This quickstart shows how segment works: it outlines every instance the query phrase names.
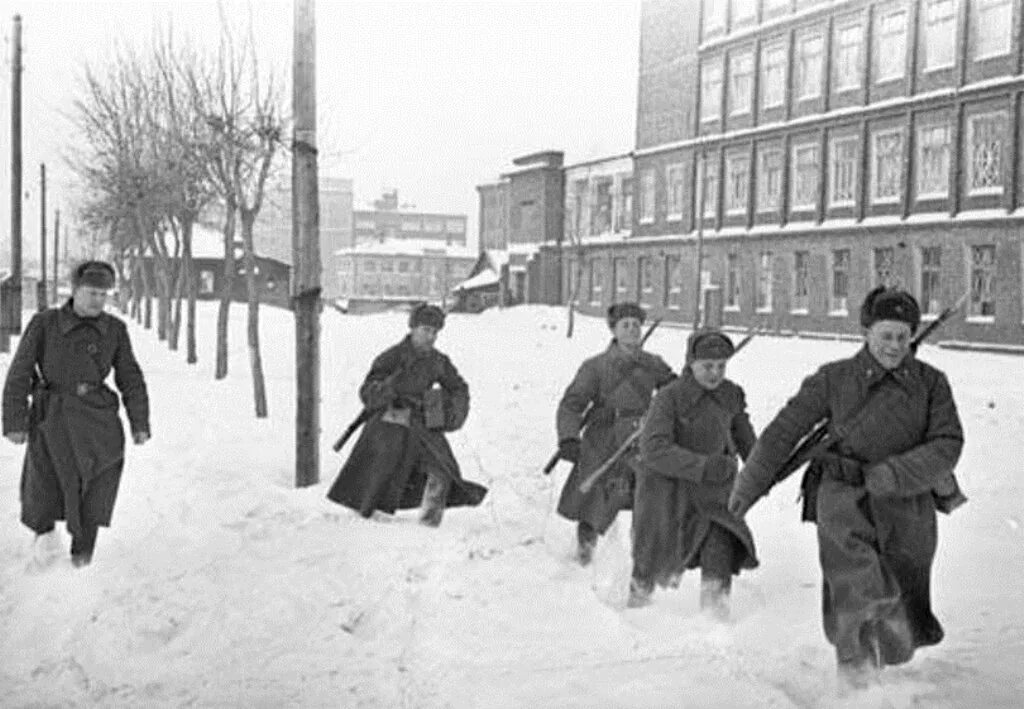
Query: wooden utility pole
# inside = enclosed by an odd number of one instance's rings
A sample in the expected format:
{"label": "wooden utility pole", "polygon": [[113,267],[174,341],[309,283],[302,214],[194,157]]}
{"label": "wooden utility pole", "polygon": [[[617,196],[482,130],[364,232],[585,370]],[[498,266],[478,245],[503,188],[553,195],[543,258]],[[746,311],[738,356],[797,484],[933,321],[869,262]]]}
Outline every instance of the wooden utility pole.
{"label": "wooden utility pole", "polygon": [[21,280],[22,276],[21,231],[22,158],[21,133],[21,15],[15,15],[13,19],[12,45],[11,118],[11,246],[10,250],[11,264],[10,274],[0,282],[0,352],[7,352],[10,348],[9,336],[21,333]]}
{"label": "wooden utility pole", "polygon": [[293,245],[292,304],[296,325],[296,373],[297,395],[296,418],[296,487],[310,486],[319,482],[320,396],[320,358],[321,260],[319,240],[319,218],[316,131],[315,49],[315,23],[314,0],[294,0],[293,55],[293,93],[292,108],[294,119],[292,155],[292,225]]}
{"label": "wooden utility pole", "polygon": [[60,271],[59,268],[60,227],[60,208],[55,209],[54,232],[53,260],[52,279],[52,295],[51,302],[57,304],[59,299],[58,288],[58,283]]}
{"label": "wooden utility pole", "polygon": [[40,170],[41,197],[40,206],[40,220],[41,225],[40,244],[40,278],[37,284],[37,311],[41,312],[47,308],[48,304],[47,293],[47,241],[46,218],[46,172],[45,163],[40,163]]}

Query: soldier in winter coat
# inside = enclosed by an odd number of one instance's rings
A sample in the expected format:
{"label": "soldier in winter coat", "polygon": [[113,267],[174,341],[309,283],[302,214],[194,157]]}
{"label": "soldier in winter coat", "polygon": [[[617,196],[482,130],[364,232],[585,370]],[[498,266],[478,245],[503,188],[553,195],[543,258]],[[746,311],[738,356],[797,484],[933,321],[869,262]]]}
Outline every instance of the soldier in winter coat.
{"label": "soldier in winter coat", "polygon": [[725,377],[726,365],[735,348],[726,334],[709,329],[695,331],[688,340],[685,366],[682,376],[661,390],[654,399],[641,435],[641,455],[633,517],[633,573],[628,604],[633,607],[647,604],[655,585],[676,586],[684,569],[701,568],[700,608],[724,619],[728,614],[728,598],[733,574],[758,566],[752,534],[745,523],[728,513],[727,500],[737,469],[736,454],[746,459],[756,439],[747,413],[743,389]]}
{"label": "soldier in winter coat", "polygon": [[946,375],[914,357],[909,343],[921,320],[918,304],[908,292],[878,288],[868,294],[860,313],[866,344],[854,357],[826,364],[804,381],[800,389],[764,431],[736,481],[729,503],[730,510],[739,517],[770,488],[785,458],[818,421],[826,417],[845,432],[836,448],[812,462],[807,475],[820,475],[820,484],[808,496],[810,519],[816,518],[822,579],[823,624],[826,637],[834,645],[842,688],[864,686],[881,666],[908,662],[917,647],[938,644],[944,631],[930,608],[930,573],[937,542],[936,499],[954,492],[953,470],[961,451],[964,436]]}
{"label": "soldier in winter coat", "polygon": [[560,496],[558,511],[565,518],[577,521],[577,558],[583,566],[590,562],[598,537],[609,528],[620,509],[631,509],[634,490],[634,473],[628,462],[633,453],[623,457],[585,494],[579,486],[616,451],[637,427],[650,402],[653,391],[673,380],[676,376],[662,359],[641,349],[641,327],[645,319],[645,311],[635,303],[619,303],[608,308],[607,321],[613,335],[612,342],[604,352],[585,361],[564,393],[557,410],[557,430],[560,458],[575,463]]}
{"label": "soldier in winter coat", "polygon": [[448,357],[434,348],[437,335],[444,325],[445,316],[442,309],[422,303],[411,311],[409,322],[410,332],[403,340],[376,357],[359,391],[362,402],[371,415],[351,454],[328,493],[328,498],[370,517],[375,509],[392,514],[398,509],[421,508],[420,522],[428,526],[438,527],[446,507],[480,504],[486,492],[486,487],[463,479],[444,433],[456,431],[463,425],[469,410],[469,388]]}
{"label": "soldier in winter coat", "polygon": [[72,273],[73,296],[65,305],[35,314],[23,334],[8,371],[3,392],[3,434],[15,444],[29,443],[21,477],[21,521],[36,533],[36,560],[45,564],[52,557],[57,540],[54,530],[56,520],[64,520],[72,539],[70,554],[75,567],[91,562],[99,526],[109,526],[124,463],[124,433],[118,413],[119,397],[105,382],[111,370],[127,412],[134,443],[144,444],[150,436],[148,397],[143,375],[133,354],[128,332],[123,321],[104,312],[106,298],[115,281],[114,269],[106,262],[86,261]]}

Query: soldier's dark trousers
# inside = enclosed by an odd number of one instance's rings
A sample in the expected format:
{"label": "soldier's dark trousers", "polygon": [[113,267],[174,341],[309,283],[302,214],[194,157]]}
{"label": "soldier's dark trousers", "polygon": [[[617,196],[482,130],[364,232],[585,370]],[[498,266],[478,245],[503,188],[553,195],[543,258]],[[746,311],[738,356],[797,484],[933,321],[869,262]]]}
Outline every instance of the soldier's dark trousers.
{"label": "soldier's dark trousers", "polygon": [[711,523],[706,537],[699,552],[701,572],[700,607],[719,618],[724,619],[728,617],[728,599],[731,587],[732,574],[737,543],[732,533],[716,523]]}
{"label": "soldier's dark trousers", "polygon": [[83,566],[89,564],[91,561],[96,542],[98,529],[96,525],[85,524],[80,534],[72,536],[71,553],[72,561],[75,566]]}
{"label": "soldier's dark trousers", "polygon": [[597,531],[590,523],[583,521],[579,521],[577,525],[577,559],[583,565],[589,564],[592,559],[599,535]]}
{"label": "soldier's dark trousers", "polygon": [[450,480],[442,474],[428,471],[421,506],[420,522],[427,526],[436,527],[440,525],[446,505],[450,484]]}

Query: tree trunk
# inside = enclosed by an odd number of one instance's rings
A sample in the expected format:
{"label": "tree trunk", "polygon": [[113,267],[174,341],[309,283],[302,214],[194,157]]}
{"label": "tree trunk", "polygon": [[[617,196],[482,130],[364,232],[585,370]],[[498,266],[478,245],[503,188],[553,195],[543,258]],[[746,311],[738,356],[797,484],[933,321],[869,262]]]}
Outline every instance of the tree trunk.
{"label": "tree trunk", "polygon": [[581,248],[577,254],[575,269],[575,277],[572,291],[569,296],[568,309],[568,315],[567,338],[572,338],[574,329],[574,322],[575,308],[581,287],[583,272],[583,253]]}
{"label": "tree trunk", "polygon": [[255,412],[257,418],[266,418],[268,414],[264,377],[259,342],[259,297],[256,281],[256,264],[253,245],[253,226],[256,215],[255,211],[243,209],[240,212],[242,228],[243,248],[243,258],[247,291],[248,316],[247,321],[247,342],[252,375]]}
{"label": "tree trunk", "polygon": [[142,296],[143,300],[143,316],[142,323],[144,328],[148,330],[152,328],[152,287],[149,270],[145,266],[144,262],[141,270],[143,290]]}
{"label": "tree trunk", "polygon": [[185,287],[187,299],[186,344],[187,353],[186,360],[188,364],[194,364],[198,361],[196,339],[196,307],[197,291],[192,252],[192,235],[193,221],[187,221],[183,231],[183,241],[182,264],[185,275]]}
{"label": "tree trunk", "polygon": [[222,379],[226,377],[228,372],[228,323],[235,273],[234,250],[234,239],[236,212],[236,205],[233,199],[228,199],[225,207],[224,244],[225,249],[224,262],[224,276],[221,289],[218,312],[215,373],[215,379]]}

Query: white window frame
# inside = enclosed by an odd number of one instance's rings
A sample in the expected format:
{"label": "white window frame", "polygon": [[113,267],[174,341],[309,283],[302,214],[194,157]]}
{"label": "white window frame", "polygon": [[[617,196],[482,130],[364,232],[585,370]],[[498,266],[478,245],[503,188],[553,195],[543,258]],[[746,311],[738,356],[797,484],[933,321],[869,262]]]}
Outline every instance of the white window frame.
{"label": "white window frame", "polygon": [[[967,193],[969,196],[1002,195],[1005,188],[1005,171],[1008,133],[1007,129],[1008,123],[1006,110],[999,110],[969,115],[967,119],[967,139],[966,144],[967,158],[966,163]],[[974,169],[974,135],[978,121],[998,118],[1002,124],[1003,132],[1000,148],[999,163],[999,184],[982,187],[973,187],[975,174]]]}
{"label": "white window frame", "polygon": [[[957,33],[957,0],[927,0],[923,9],[924,17],[924,58],[923,63],[925,72],[937,71],[950,68],[956,65]],[[944,51],[948,53],[948,59],[940,63],[932,63],[933,50],[940,45]],[[937,16],[938,6],[947,6],[949,15]],[[946,26],[942,27],[937,24],[937,20],[941,20]]]}
{"label": "white window frame", "polygon": [[[589,263],[589,302],[591,306],[600,306],[602,303],[604,286],[606,278],[605,260],[599,259],[592,259]],[[595,275],[598,276],[597,283],[595,283]]]}
{"label": "white window frame", "polygon": [[[887,287],[892,287],[897,285],[899,279],[895,275],[896,261],[896,251],[895,247],[889,246],[877,246],[871,249],[872,275],[872,287],[883,285]],[[889,276],[886,278],[878,273],[880,265],[879,258],[880,252],[887,253],[890,258],[889,271]]]}
{"label": "white window frame", "polygon": [[[995,243],[974,243],[965,245],[965,256],[967,275],[967,279],[970,294],[968,300],[966,322],[990,324],[995,322],[996,312],[996,294],[998,290],[996,280],[998,272],[998,251]],[[991,265],[992,277],[991,293],[994,313],[986,315],[976,313],[974,278],[974,249],[992,248],[993,260]]]}
{"label": "white window frame", "polygon": [[[901,8],[879,13],[876,34],[878,38],[877,49],[877,61],[878,73],[875,83],[882,83],[904,78],[906,71],[907,33],[907,11]],[[898,16],[902,18],[902,30],[898,37],[895,32],[890,35],[883,35],[883,27],[887,20],[890,20]],[[888,67],[887,61],[893,62],[892,73],[886,74],[881,73]],[[899,61],[895,61],[898,53]]]}
{"label": "white window frame", "polygon": [[[793,257],[792,302],[793,306],[789,312],[794,315],[808,315],[810,302],[810,252],[806,250],[799,250],[794,252]],[[803,285],[806,292],[802,297],[799,293],[800,275],[800,269],[801,255],[803,258]],[[797,304],[800,298],[805,299],[802,305]]]}
{"label": "white window frame", "polygon": [[[939,199],[948,198],[949,194],[950,161],[952,146],[952,127],[948,121],[944,123],[936,122],[923,123],[917,127],[917,133],[916,148],[917,152],[916,163],[916,200]],[[926,164],[925,150],[937,148],[925,139],[929,134],[940,130],[945,132],[946,140],[944,144],[944,167],[941,171],[944,175],[941,189],[923,189],[929,186],[923,184],[924,174],[922,167]]]}
{"label": "white window frame", "polygon": [[[784,106],[786,89],[786,41],[782,39],[762,45],[760,95],[760,103],[763,110]],[[778,80],[775,85],[770,81],[769,68],[778,68]],[[777,54],[779,59],[777,64],[770,64],[768,60]]]}
{"label": "white window frame", "polygon": [[670,254],[665,257],[664,265],[665,271],[665,307],[671,310],[680,310],[682,305],[682,257],[678,254]]}
{"label": "white window frame", "polygon": [[[905,139],[902,127],[875,130],[871,135],[870,147],[871,151],[870,172],[870,192],[871,204],[876,205],[899,204],[904,188],[903,179],[903,158],[905,147]],[[900,167],[898,171],[899,181],[895,195],[879,196],[878,191],[879,186],[878,179],[878,144],[880,139],[889,137],[894,135],[899,136],[899,157]]]}
{"label": "white window frame", "polygon": [[[917,254],[917,294],[921,309],[922,319],[933,319],[942,311],[941,300],[936,296],[941,295],[942,275],[942,255],[943,249],[941,244],[923,244],[918,247]],[[939,263],[935,265],[929,264],[927,274],[936,273],[936,287],[938,292],[930,294],[934,297],[934,304],[925,298],[925,277],[926,272],[925,251],[938,250]]]}
{"label": "white window frame", "polygon": [[1005,28],[1005,33],[1001,39],[1005,40],[996,48],[986,51],[981,51],[973,57],[973,61],[983,61],[997,57],[1005,56],[1011,52],[1013,31],[1013,0],[972,0],[973,15],[971,24],[974,29],[976,49],[980,49],[982,45],[982,38],[991,39],[991,35],[983,28],[982,19],[982,14],[992,12],[994,20],[990,23],[996,27]]}
{"label": "white window frame", "polygon": [[[725,214],[732,216],[746,214],[749,207],[750,154],[734,154],[726,156],[726,169]],[[741,181],[736,181],[735,166],[741,163],[745,165]],[[738,204],[741,200],[742,204]]]}
{"label": "white window frame", "polygon": [[726,27],[726,17],[729,0],[704,0],[703,5],[703,19],[702,36],[707,36],[715,33],[719,31],[724,31]]}
{"label": "white window frame", "polygon": [[[861,89],[863,66],[862,62],[864,29],[862,21],[856,21],[839,27],[836,33],[836,82],[835,89],[837,93]],[[848,35],[856,32],[855,40],[847,44]],[[847,61],[844,62],[844,52],[852,53],[852,58],[846,57]],[[852,63],[852,68],[847,65]]]}
{"label": "white window frame", "polygon": [[[770,213],[779,210],[781,197],[783,178],[783,151],[781,147],[771,147],[763,149],[758,148],[757,183],[757,213]],[[768,155],[774,155],[777,161],[774,190],[771,189],[772,185],[768,183],[769,175],[765,168]],[[773,204],[766,204],[764,197],[771,197]]]}
{"label": "white window frame", "polygon": [[731,15],[730,22],[734,26],[756,19],[756,13],[757,7],[756,0],[731,0]]}
{"label": "white window frame", "polygon": [[727,312],[739,312],[741,308],[740,304],[741,292],[741,278],[740,257],[738,253],[733,252],[726,254],[725,279],[725,289],[723,310]]}
{"label": "white window frame", "polygon": [[[752,109],[753,71],[754,64],[753,57],[753,51],[748,50],[730,54],[729,63],[729,116],[741,116],[749,114]],[[737,86],[737,76],[744,78],[743,86]],[[738,66],[741,62],[745,65],[743,73],[739,73]]]}
{"label": "white window frame", "polygon": [[666,166],[666,221],[677,221],[682,220],[685,195],[685,166],[681,163],[674,163]]}
{"label": "white window frame", "polygon": [[[860,158],[857,147],[862,140],[857,136],[840,136],[831,139],[830,144],[829,176],[828,191],[828,201],[829,207],[853,207],[856,203],[857,187],[859,179],[859,166]],[[839,167],[838,152],[840,147],[846,147],[852,144],[854,149],[853,158],[848,162],[852,163],[852,173],[849,178],[850,182],[850,197],[841,199],[836,196],[836,187]]]}
{"label": "white window frame", "polygon": [[[821,176],[821,154],[820,145],[816,142],[806,142],[792,145],[791,156],[791,182],[792,188],[790,196],[790,211],[812,211],[816,209]],[[814,184],[810,201],[798,201],[800,189],[800,167],[799,156],[801,151],[812,150],[816,156],[814,174]]]}
{"label": "white window frame", "polygon": [[637,262],[638,300],[640,304],[646,308],[653,307],[654,303],[653,299],[654,289],[653,285],[654,275],[653,271],[654,267],[653,259],[650,255],[646,254],[638,257]]}
{"label": "white window frame", "polygon": [[[850,278],[852,255],[850,248],[833,249],[830,254],[830,260],[828,274],[828,316],[833,317],[847,317],[850,297]],[[837,296],[835,292],[836,284],[836,258],[839,253],[845,253],[846,261],[843,271],[846,282],[846,294],[842,296]],[[840,305],[836,302],[837,297],[842,297],[844,302]]]}
{"label": "white window frame", "polygon": [[622,302],[628,298],[629,288],[629,258],[622,256],[618,256],[612,258],[612,276],[614,292],[613,302]]}
{"label": "white window frame", "polygon": [[639,224],[653,224],[655,219],[656,177],[654,167],[641,169],[640,180],[640,189],[639,193],[640,201],[640,205]]}
{"label": "white window frame", "polygon": [[[798,41],[798,53],[796,58],[798,69],[798,81],[797,100],[801,101],[819,98],[822,94],[825,43],[823,34],[816,32],[801,37]],[[817,44],[817,54],[807,54],[807,47],[813,44]]]}
{"label": "white window frame", "polygon": [[[772,251],[763,251],[758,254],[756,282],[757,291],[755,297],[755,313],[764,314],[773,312],[774,270],[774,255]],[[763,298],[764,302],[759,306],[756,301]],[[768,286],[766,292],[762,290],[764,286]]]}
{"label": "white window frame", "polygon": [[[721,117],[723,89],[723,56],[712,57],[701,62],[700,73],[701,82],[700,86],[701,94],[700,119],[702,123],[717,120]],[[712,90],[715,95],[711,96]]]}
{"label": "white window frame", "polygon": [[[715,220],[718,215],[718,198],[721,184],[718,155],[711,155],[704,161],[703,178],[704,183],[703,190],[703,207],[701,218]],[[696,196],[700,200],[700,192]]]}

